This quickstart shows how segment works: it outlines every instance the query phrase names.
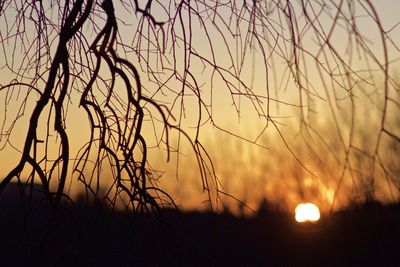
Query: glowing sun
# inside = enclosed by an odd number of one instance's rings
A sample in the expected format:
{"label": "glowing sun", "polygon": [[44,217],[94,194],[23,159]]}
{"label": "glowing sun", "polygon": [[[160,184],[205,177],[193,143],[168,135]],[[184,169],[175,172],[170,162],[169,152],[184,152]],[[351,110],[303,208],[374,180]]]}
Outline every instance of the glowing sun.
{"label": "glowing sun", "polygon": [[295,217],[296,221],[301,222],[314,222],[319,220],[320,218],[320,214],[319,209],[315,204],[309,203],[302,203],[297,206],[295,210]]}

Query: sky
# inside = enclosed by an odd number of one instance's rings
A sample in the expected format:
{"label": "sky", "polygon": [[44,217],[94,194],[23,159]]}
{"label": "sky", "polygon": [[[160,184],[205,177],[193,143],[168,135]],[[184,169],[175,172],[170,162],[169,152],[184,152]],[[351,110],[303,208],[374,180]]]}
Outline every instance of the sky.
{"label": "sky", "polygon": [[[191,68],[200,86],[205,105],[200,109],[203,113],[200,140],[213,158],[219,189],[245,202],[254,210],[264,198],[280,209],[290,210],[301,201],[312,201],[319,205],[323,211],[329,211],[337,197],[336,209],[342,207],[352,201],[360,199],[373,187],[377,188],[376,198],[386,201],[398,199],[396,168],[400,159],[392,148],[400,145],[384,136],[381,143],[380,162],[372,161],[379,134],[384,84],[382,73],[374,62],[374,56],[381,63],[383,56],[378,27],[362,12],[355,18],[359,32],[367,41],[363,44],[371,48],[366,61],[358,49],[347,50],[349,42],[340,22],[335,29],[331,41],[335,48],[358,73],[347,80],[335,75],[346,70],[335,68],[335,56],[328,53],[320,60],[327,60],[319,67],[331,69],[331,75],[321,75],[311,56],[319,51],[318,37],[310,27],[304,27],[304,17],[295,6],[298,17],[297,31],[302,35],[301,43],[306,52],[297,51],[302,72],[298,78],[304,88],[299,87],[282,56],[290,56],[290,46],[282,39],[274,44],[274,34],[279,34],[280,28],[275,24],[280,18],[273,14],[268,28],[256,27],[263,40],[252,39],[256,47],[259,41],[263,46],[268,60],[266,73],[261,47],[247,49],[245,58],[238,51],[247,45],[245,20],[239,28],[233,23],[232,30],[242,33],[241,38],[236,38],[227,32],[227,27],[214,28],[211,19],[203,22],[193,20],[192,50],[212,59],[208,38],[213,41],[214,56],[220,67],[229,70],[220,75],[204,62],[192,55]],[[152,148],[150,152],[153,166],[164,172],[158,184],[170,193],[179,206],[188,209],[206,208],[209,195],[204,192],[194,154],[187,142],[181,140],[177,133],[171,133],[171,144],[181,149],[182,154],[173,154],[171,162],[167,164],[164,148]],[[4,176],[18,162],[31,112],[37,99],[36,93],[31,93],[22,116],[15,125],[8,144],[4,134],[23,105],[26,87],[12,90],[0,89],[0,122],[3,135],[0,140],[0,175]],[[149,65],[155,68],[160,66],[159,55],[154,53],[145,54],[143,58],[137,57],[136,49],[128,50],[127,56],[140,70],[146,93],[168,105],[177,119],[182,115],[181,125],[191,136],[195,135],[199,112],[196,97],[190,90],[183,100],[185,110],[180,109],[181,105],[173,105],[172,95],[179,101],[180,85],[175,79],[168,80],[160,90],[152,83],[153,78],[147,74],[143,65],[148,55]],[[12,42],[4,37],[16,14],[6,9],[5,15],[0,18],[3,54],[0,58],[0,84],[4,86],[16,76],[3,67],[12,54],[17,62],[30,59],[19,54],[26,49],[31,52],[33,36],[28,33],[25,37],[27,42],[13,50]],[[71,155],[76,155],[89,137],[88,121],[83,110],[79,106],[79,96],[71,94],[66,123],[71,142]],[[400,3],[394,0],[386,1],[372,1],[380,17],[384,29],[392,31],[387,34],[398,44],[400,35],[399,19],[395,12],[400,9]],[[169,34],[173,28],[168,28],[165,54],[164,71],[156,76],[166,80],[175,59],[177,71],[181,72],[184,65],[183,42],[178,38],[174,41]],[[127,16],[121,7],[117,7],[117,11],[125,21],[120,23],[121,38],[130,40],[132,46],[137,45],[140,35],[130,33],[138,24],[137,18]],[[222,194],[218,195],[226,204],[220,203],[214,189],[211,196],[214,207],[231,209],[235,212],[243,212],[241,204]],[[145,124],[144,130],[149,132],[148,147],[156,147],[163,132],[152,124],[161,118],[156,116]],[[398,136],[397,105],[388,104],[387,127]],[[243,94],[249,92],[228,74],[240,71],[241,80],[248,84],[252,93],[261,96],[262,103],[248,100]],[[393,75],[397,74],[399,53],[389,42],[388,51],[391,70]],[[48,150],[51,159],[56,157],[58,140],[56,135],[48,139],[55,147]],[[43,116],[39,135],[43,137],[51,127]],[[400,99],[392,82],[388,94],[389,98]],[[232,15],[221,6],[221,19],[228,20]],[[178,21],[174,25],[176,37],[183,37]],[[53,52],[58,35],[52,34],[50,44]],[[153,7],[154,14],[163,16],[162,9],[157,10],[157,0]],[[321,22],[331,26],[330,20],[321,15]],[[94,34],[88,29],[88,40],[93,40]],[[204,115],[208,110],[212,116],[212,122]],[[224,78],[233,84],[230,92]],[[240,88],[241,97],[231,93]],[[282,36],[291,37],[286,28]],[[271,120],[267,121],[262,114],[269,114]],[[189,23],[189,18],[184,16],[182,23]],[[270,47],[279,47],[274,55]],[[354,125],[354,134],[350,137],[351,125]],[[263,97],[270,96],[269,106]],[[177,43],[175,54],[171,44]],[[106,168],[103,175],[111,175]],[[388,179],[385,170],[392,174]],[[349,97],[349,88],[354,89]],[[161,39],[159,34],[153,41]],[[369,67],[375,71],[366,72]]]}

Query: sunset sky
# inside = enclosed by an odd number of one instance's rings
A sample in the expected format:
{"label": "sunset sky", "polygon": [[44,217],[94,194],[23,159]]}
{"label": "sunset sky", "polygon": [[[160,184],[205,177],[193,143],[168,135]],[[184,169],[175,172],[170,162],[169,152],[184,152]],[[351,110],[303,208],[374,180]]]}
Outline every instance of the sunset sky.
{"label": "sunset sky", "polygon": [[[343,78],[345,71],[335,68],[335,58],[331,55],[321,56],[322,66],[332,69],[331,75],[321,74],[312,56],[318,54],[320,46],[312,29],[304,27],[304,19],[297,1],[294,7],[298,21],[297,29],[302,35],[300,45],[306,52],[298,51],[304,86],[300,91],[282,55],[291,56],[286,42],[281,40],[273,46],[269,39],[273,34],[272,27],[280,16],[272,12],[266,39],[262,41],[268,61],[266,64],[256,39],[252,47],[247,47],[245,57],[241,52],[246,45],[246,23],[231,28],[241,37],[236,39],[226,31],[226,40],[212,25],[210,19],[204,22],[213,42],[214,56],[219,66],[237,74],[250,90],[230,77],[213,72],[213,68],[192,55],[191,70],[200,89],[205,105],[199,109],[197,97],[193,91],[187,89],[184,99],[179,97],[182,85],[176,78],[168,79],[174,64],[170,29],[165,31],[167,36],[165,53],[164,72],[155,75],[165,82],[162,87],[157,85],[145,66],[146,57],[141,58],[131,50],[125,54],[139,70],[146,96],[165,104],[181,126],[193,138],[199,128],[199,139],[210,155],[219,181],[209,180],[213,205],[219,209],[227,207],[237,214],[243,211],[240,203],[221,193],[217,197],[215,187],[243,201],[255,211],[263,198],[282,210],[293,210],[300,202],[314,202],[324,212],[343,207],[354,201],[363,200],[369,193],[382,202],[399,200],[399,142],[384,135],[379,144],[379,161],[375,155],[381,123],[385,86],[384,74],[378,65],[385,62],[379,29],[374,21],[361,7],[368,1],[358,1],[355,19],[360,36],[366,41],[357,49],[340,22],[332,34],[330,41],[336,51],[354,71],[348,81]],[[161,118],[151,107],[147,107],[148,115],[144,124],[149,152],[149,163],[160,173],[159,186],[170,194],[179,206],[185,209],[206,209],[209,196],[203,189],[195,156],[189,143],[175,131],[170,132],[171,148],[180,149],[180,153],[172,153],[170,162],[166,163],[166,149],[160,142],[165,136],[160,122]],[[32,91],[26,101],[26,86],[7,89],[0,88],[0,179],[8,173],[20,159],[30,115],[39,95]],[[385,128],[399,137],[399,67],[400,20],[398,16],[399,0],[372,1],[384,28],[391,39],[387,39],[389,70],[392,79],[388,84],[388,98],[393,99],[387,106]],[[70,95],[65,127],[70,137],[72,165],[76,155],[89,138],[89,124],[87,116],[79,104],[79,92],[74,89]],[[14,32],[11,19],[14,13],[8,9],[5,16],[0,15],[0,29],[2,41],[0,61],[0,86],[10,83],[17,77],[4,66],[13,56],[17,63],[29,61],[20,53],[30,45],[30,40],[13,50],[13,42],[5,39],[6,31]],[[211,52],[203,24],[193,21],[192,49],[212,61]],[[138,27],[138,19],[125,14],[123,7],[115,5],[124,22],[120,22],[121,39],[132,45],[138,37],[130,31]],[[37,138],[44,138],[47,130],[54,133],[51,117],[42,116]],[[177,37],[176,68],[181,71],[185,57],[182,40]],[[48,159],[56,159],[59,141],[55,135],[49,138],[54,147],[48,149]],[[167,16],[156,0],[152,14],[162,20]],[[149,53],[147,59],[155,70],[160,66],[157,53]],[[329,30],[333,23],[327,12],[320,16],[320,22]],[[71,169],[71,193],[77,195],[79,184]],[[231,16],[227,8],[221,7],[221,20]],[[96,37],[88,28],[88,44]],[[260,103],[248,96],[249,92],[259,96]],[[110,170],[102,169],[104,178],[111,175]],[[176,35],[182,38],[182,30],[177,25]],[[230,91],[223,78],[233,83]],[[56,47],[57,39],[53,34],[52,46]],[[103,76],[109,78],[106,69],[102,69]],[[6,135],[11,127],[12,131],[7,142]],[[227,47],[233,52],[231,62]],[[19,111],[21,116],[13,125]],[[182,23],[188,23],[189,18],[185,17]],[[27,32],[33,32],[28,23]],[[37,83],[43,87],[44,79]],[[27,72],[27,77],[32,78],[32,73]],[[100,26],[102,19],[96,18]],[[332,5],[338,1],[328,1]],[[338,82],[331,81],[334,76]]]}

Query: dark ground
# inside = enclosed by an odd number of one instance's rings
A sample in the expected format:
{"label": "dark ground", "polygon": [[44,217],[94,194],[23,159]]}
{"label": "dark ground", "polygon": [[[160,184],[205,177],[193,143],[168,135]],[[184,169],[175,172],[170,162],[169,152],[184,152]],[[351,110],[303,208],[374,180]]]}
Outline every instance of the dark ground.
{"label": "dark ground", "polygon": [[32,208],[28,216],[20,203],[19,198],[9,192],[0,196],[0,266],[400,266],[400,205],[383,206],[376,203],[372,203],[333,214],[328,218],[323,218],[318,224],[298,224],[290,217],[284,214],[265,210],[253,218],[238,218],[228,215],[205,213],[180,213],[166,209],[161,220],[149,217],[114,213],[101,209],[74,208],[70,207],[63,208],[51,234],[49,234],[48,214],[47,209],[42,206]]}

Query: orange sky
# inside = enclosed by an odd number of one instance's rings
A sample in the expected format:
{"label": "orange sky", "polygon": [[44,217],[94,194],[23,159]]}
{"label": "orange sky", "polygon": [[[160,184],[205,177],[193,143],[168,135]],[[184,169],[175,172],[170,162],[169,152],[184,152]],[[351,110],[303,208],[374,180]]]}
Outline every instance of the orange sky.
{"label": "orange sky", "polygon": [[[201,140],[214,160],[217,175],[220,181],[219,188],[246,202],[255,210],[263,197],[283,209],[293,209],[298,202],[311,201],[319,205],[323,211],[328,211],[332,204],[338,184],[340,184],[337,207],[346,205],[350,198],[355,199],[368,188],[368,177],[373,173],[378,179],[375,185],[377,189],[377,197],[383,200],[398,198],[398,194],[393,183],[387,181],[381,169],[372,170],[372,166],[367,157],[354,151],[349,155],[356,166],[351,167],[363,171],[345,172],[341,180],[344,161],[344,150],[349,141],[349,115],[352,111],[349,104],[349,99],[341,100],[345,92],[330,84],[326,85],[326,91],[315,67],[309,59],[305,59],[304,63],[307,67],[308,75],[307,79],[315,93],[313,100],[307,103],[315,112],[305,111],[306,119],[311,120],[316,131],[308,134],[300,129],[299,94],[290,74],[285,72],[285,62],[276,57],[269,74],[271,99],[277,97],[281,103],[270,101],[270,114],[276,123],[276,128],[269,122],[267,130],[263,132],[267,122],[255,112],[252,103],[244,97],[232,97],[220,78],[216,77],[212,80],[213,88],[211,97],[210,68],[202,69],[201,64],[195,62],[193,68],[202,87],[206,101],[213,103],[212,113],[215,124],[247,140],[242,140],[225,134],[209,123],[201,127]],[[159,184],[171,194],[179,206],[189,209],[207,206],[201,202],[209,197],[203,192],[193,154],[183,140],[181,148],[184,153],[180,157],[180,164],[177,172],[174,154],[170,164],[166,165],[164,151],[157,149],[151,151],[155,167],[166,171]],[[357,109],[355,115],[357,137],[353,143],[371,154],[374,146],[380,113],[379,99],[382,86],[381,73],[376,72],[373,86],[360,82],[356,85]],[[66,128],[71,136],[71,155],[75,155],[88,137],[88,123],[83,110],[78,107],[78,97],[72,96]],[[265,73],[263,69],[263,60],[259,53],[247,56],[241,77],[252,86],[253,92],[265,96]],[[399,21],[396,10],[400,10],[400,3],[395,0],[389,1],[372,1],[380,15],[385,29],[390,29]],[[0,145],[5,148],[0,152],[0,176],[5,175],[19,159],[19,152],[8,144],[1,138]],[[36,100],[31,98],[24,116],[17,123],[12,133],[11,144],[18,149],[22,148],[29,115]],[[372,42],[373,54],[382,61],[377,28],[366,19],[360,18],[358,26],[361,33]],[[23,100],[16,92],[6,104],[2,104],[0,114],[0,124],[5,123],[5,129],[9,126]],[[194,134],[193,128],[196,124],[198,111],[195,97],[185,97],[186,118],[181,123],[189,133]],[[382,143],[383,155],[394,174],[399,162],[399,158],[392,146],[399,147],[398,143],[391,144],[386,138]],[[388,125],[395,133],[399,132],[396,115],[399,107],[389,105]],[[222,40],[216,42],[217,59],[224,65],[228,65]],[[338,31],[333,42],[341,53],[346,56],[346,42]],[[194,46],[201,51],[208,49],[204,43],[204,34],[194,35]],[[3,68],[0,72],[0,84],[4,85],[12,79],[12,75]],[[314,37],[305,35],[303,44],[312,51],[316,50]],[[377,87],[376,107],[372,106],[362,91],[372,93]],[[152,126],[149,122],[145,127],[149,133],[149,144],[156,144],[157,139],[153,138]],[[234,212],[239,212],[240,204],[222,197]],[[354,54],[354,68],[361,70],[365,68],[365,61],[358,61]],[[391,60],[399,59],[399,52],[389,46],[389,55]],[[397,42],[400,35],[400,27],[396,27],[390,34]],[[4,103],[9,97],[4,90],[0,92],[0,103]],[[169,97],[159,94],[154,99],[171,101]],[[150,89],[152,85],[145,80],[146,75],[142,73],[143,84]],[[399,68],[397,61],[390,66],[394,74]],[[398,99],[398,95],[391,86],[390,93]],[[172,134],[172,144],[176,144],[177,135]],[[250,144],[255,141],[266,149]],[[169,82],[170,87],[178,86],[176,82]],[[4,66],[4,59],[0,56],[0,65]],[[332,100],[333,106],[329,107],[329,98],[336,99]],[[43,136],[46,127],[38,130]],[[239,117],[233,102],[240,110]],[[284,135],[284,142],[278,130]],[[261,106],[266,109],[266,101]],[[213,203],[221,208],[221,203]],[[335,126],[336,119],[340,127]],[[286,79],[290,82],[285,86]],[[293,104],[287,105],[281,102]]]}

